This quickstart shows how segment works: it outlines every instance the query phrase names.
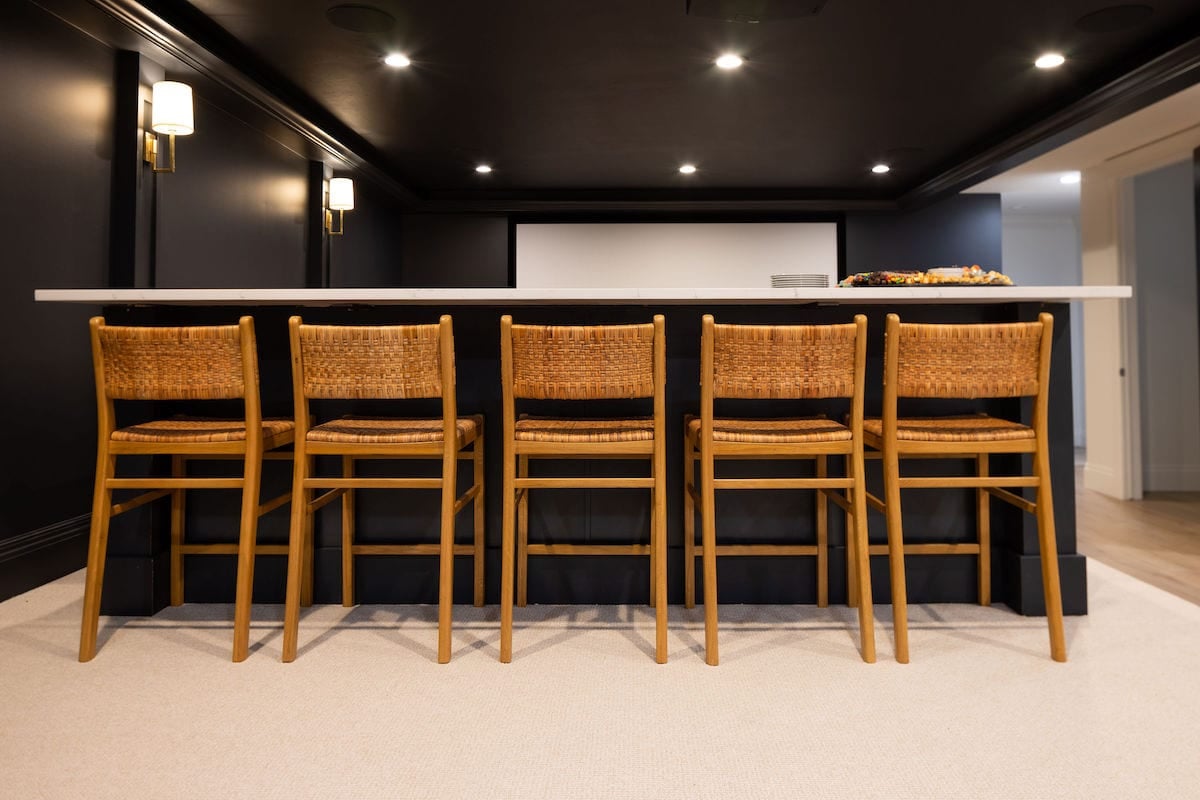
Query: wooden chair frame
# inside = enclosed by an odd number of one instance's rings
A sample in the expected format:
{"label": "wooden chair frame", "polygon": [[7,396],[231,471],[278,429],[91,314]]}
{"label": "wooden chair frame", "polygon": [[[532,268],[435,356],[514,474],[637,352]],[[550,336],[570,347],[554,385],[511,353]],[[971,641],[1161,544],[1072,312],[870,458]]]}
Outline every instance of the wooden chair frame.
{"label": "wooden chair frame", "polygon": [[[282,546],[256,544],[257,518],[289,502],[290,492],[260,503],[261,472],[263,459],[291,459],[291,454],[266,452],[292,443],[293,432],[289,423],[285,431],[264,435],[259,394],[256,343],[252,318],[244,315],[231,335],[239,347],[241,391],[201,399],[244,399],[246,437],[240,440],[184,443],[112,440],[117,430],[114,399],[180,399],[154,390],[152,377],[136,397],[112,392],[106,379],[106,362],[111,360],[101,342],[105,329],[128,330],[106,325],[103,316],[90,319],[90,333],[97,400],[98,422],[97,462],[81,628],[79,660],[86,663],[95,655],[110,518],[164,497],[171,497],[170,528],[170,602],[174,607],[183,603],[183,560],[185,555],[234,555],[238,557],[232,661],[241,662],[248,656],[254,561],[255,555],[279,555],[287,550]],[[235,489],[243,493],[237,544],[187,544],[184,540],[185,492],[190,489]],[[171,455],[171,477],[116,478],[116,458],[125,455]],[[242,477],[186,477],[186,461],[203,459],[242,459]],[[113,491],[127,489],[146,490],[131,499],[113,504]],[[142,329],[157,334],[200,329]]]}
{"label": "wooden chair frame", "polygon": [[[295,461],[292,514],[282,661],[291,662],[297,656],[299,609],[304,603],[302,583],[311,584],[311,558],[301,562],[301,552],[311,549],[311,520],[314,512],[336,499],[342,499],[342,603],[348,607],[354,605],[354,557],[358,555],[439,555],[438,663],[449,663],[452,649],[453,568],[455,555],[472,555],[474,572],[473,605],[484,605],[484,433],[482,416],[474,416],[476,436],[459,448],[452,318],[446,314],[439,318],[436,355],[440,366],[437,394],[404,395],[400,397],[434,396],[442,398],[442,441],[401,443],[324,442],[308,440],[314,423],[305,386],[305,357],[301,339],[302,318],[294,316],[289,319],[296,427]],[[355,493],[357,489],[437,489],[440,493],[440,541],[435,544],[355,544]],[[366,459],[441,459],[440,477],[356,477],[355,462]],[[458,512],[473,502],[473,544],[455,544],[455,522]],[[343,470],[341,477],[324,477],[314,474],[315,456],[340,456]],[[473,467],[472,485],[460,495],[456,494],[458,461],[471,460]],[[343,399],[365,397],[385,398],[385,394],[362,394],[347,386]],[[314,497],[314,489],[325,491]],[[394,329],[413,326],[389,326]]]}
{"label": "wooden chair frame", "polygon": [[[866,516],[863,453],[863,393],[866,353],[866,317],[859,314],[854,319],[854,389],[850,398],[849,441],[794,443],[729,442],[714,440],[716,381],[714,358],[716,327],[711,314],[702,318],[700,433],[698,442],[693,442],[685,419],[684,440],[684,504],[685,606],[695,606],[695,558],[700,557],[703,565],[706,663],[719,665],[716,556],[813,556],[817,557],[818,606],[825,607],[828,601],[828,501],[834,501],[847,515],[847,559],[865,570],[867,562]],[[817,491],[816,545],[749,544],[723,545],[716,544],[715,515],[715,491],[719,490],[788,489],[813,489]],[[716,460],[760,460],[815,460],[815,477],[715,478]],[[861,654],[864,661],[871,664],[876,660],[872,603],[869,581],[850,588],[859,611]],[[845,458],[846,476],[828,476],[828,458],[831,454]],[[700,510],[702,543],[695,544],[695,512]],[[695,477],[697,462],[700,469],[699,487]]]}
{"label": "wooden chair frame", "polygon": [[[1049,378],[1053,325],[1053,315],[1041,312],[1036,391],[1033,395],[1032,439],[948,442],[938,441],[912,441],[898,438],[898,401],[900,380],[899,366],[902,324],[897,314],[888,314],[886,325],[882,437],[867,432],[865,444],[878,451],[883,464],[885,500],[868,494],[868,504],[886,515],[888,544],[870,546],[871,555],[888,555],[893,607],[897,662],[909,663],[906,584],[904,557],[910,555],[976,554],[979,566],[979,603],[988,606],[991,600],[990,521],[989,498],[994,497],[1036,516],[1052,660],[1063,662],[1067,659],[1057,556],[1047,434]],[[978,543],[939,544],[935,543],[905,544],[902,527],[901,489],[976,488]],[[900,474],[900,459],[970,459],[976,462],[975,476],[933,477],[905,477]],[[1033,455],[1033,475],[995,476],[989,472],[989,455],[996,453]],[[1034,488],[1037,498],[1033,503],[1010,489]],[[1028,392],[977,396],[1028,396]]]}
{"label": "wooden chair frame", "polygon": [[[502,557],[500,662],[511,663],[515,570],[517,605],[527,604],[528,555],[648,555],[650,560],[650,603],[656,610],[655,660],[660,664],[668,662],[666,577],[665,322],[663,315],[653,316],[652,372],[653,438],[647,441],[574,443],[523,441],[516,439],[516,393],[514,389],[513,321],[510,315],[501,317],[501,360],[504,418],[504,483]],[[585,545],[581,544],[528,544],[528,497],[531,489],[560,489],[564,488],[649,488],[652,494],[650,544]],[[529,460],[538,459],[649,459],[652,473],[649,477],[529,477]],[[589,399],[610,397],[602,391]],[[573,326],[551,326],[565,329]]]}

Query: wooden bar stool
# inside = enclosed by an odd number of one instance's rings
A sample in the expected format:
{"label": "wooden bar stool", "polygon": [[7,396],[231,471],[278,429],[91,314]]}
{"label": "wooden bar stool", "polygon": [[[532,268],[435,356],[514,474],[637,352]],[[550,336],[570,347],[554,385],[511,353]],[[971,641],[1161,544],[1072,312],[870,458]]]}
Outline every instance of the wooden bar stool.
{"label": "wooden bar stool", "polygon": [[[866,346],[866,318],[858,314],[850,324],[773,326],[716,324],[710,314],[702,318],[700,416],[685,417],[684,499],[685,519],[685,603],[695,606],[695,557],[703,558],[706,662],[718,665],[717,556],[816,556],[819,606],[827,605],[827,500],[831,500],[847,512],[847,557],[866,570],[866,516],[863,456],[863,393]],[[715,490],[817,489],[817,543],[813,545],[747,544],[717,545],[715,526]],[[849,425],[821,417],[758,419],[715,417],[713,401],[722,397],[755,400],[849,398]],[[815,459],[815,477],[715,478],[715,460]],[[857,587],[862,659],[869,663],[876,661],[870,583],[862,580]],[[844,477],[828,477],[828,456],[844,456],[846,468]],[[697,505],[701,514],[702,544],[696,547],[694,518]],[[700,480],[695,479],[695,462],[700,461]]]}
{"label": "wooden bar stool", "polygon": [[[257,518],[289,501],[288,493],[259,505],[263,453],[293,442],[292,421],[261,418],[256,347],[252,317],[245,316],[234,326],[148,327],[108,326],[102,317],[91,318],[90,327],[98,411],[97,464],[82,619],[79,661],[89,661],[94,657],[110,518],[164,496],[171,496],[171,601],[174,606],[183,602],[182,562],[185,554],[237,554],[233,659],[236,663],[247,658],[255,555],[283,553],[283,546],[256,545]],[[234,489],[242,491],[238,544],[185,544],[184,539],[184,492],[189,489]],[[244,400],[244,417],[236,419],[169,418],[117,428],[114,400],[232,400]],[[117,478],[115,473],[118,455],[171,455],[172,477]],[[195,458],[241,459],[244,464],[241,478],[186,477],[185,461]],[[114,505],[112,491],[127,489],[150,490]]]}
{"label": "wooden bar stool", "polygon": [[[342,557],[343,605],[354,605],[354,555],[439,555],[438,663],[450,661],[454,555],[473,556],[475,606],[484,605],[484,481],[483,416],[457,416],[452,318],[444,314],[437,324],[378,326],[304,325],[299,315],[289,318],[296,425],[295,461],[283,652],[283,662],[296,659],[303,564],[301,558],[312,513],[335,499],[342,498]],[[440,490],[440,541],[436,544],[355,544],[354,490],[399,488]],[[443,414],[438,418],[347,417],[316,424],[310,409],[311,399],[374,400],[404,400],[440,397]],[[441,472],[439,477],[355,477],[354,463],[360,459],[441,459]],[[460,510],[474,502],[474,543],[455,544],[455,519]],[[330,478],[314,475],[314,456],[340,456],[343,476]],[[473,484],[461,496],[457,494],[457,469],[459,459],[473,462]],[[313,500],[313,489],[329,489]]]}
{"label": "wooden bar stool", "polygon": [[[871,554],[888,553],[898,662],[909,662],[906,585],[904,558],[908,555],[975,554],[979,561],[979,595],[981,604],[990,604],[990,548],[989,497],[996,497],[1036,516],[1052,659],[1066,661],[1047,437],[1048,389],[1053,317],[1043,312],[1035,323],[951,325],[901,323],[898,315],[888,314],[886,325],[883,419],[869,419],[864,423],[866,444],[882,453],[886,503],[871,495],[867,502],[887,515],[888,545],[871,546]],[[974,488],[977,492],[978,543],[932,544],[906,544],[902,533],[901,488]],[[898,416],[898,398],[1013,398],[1033,396],[1032,426],[983,414],[918,418]],[[974,477],[901,477],[899,463],[902,458],[968,459],[977,463]],[[989,456],[994,453],[1027,453],[1033,456],[1033,475],[995,476],[989,473]],[[1037,493],[1033,502],[1008,489],[1032,488]]]}
{"label": "wooden bar stool", "polygon": [[[515,527],[519,513],[518,590],[522,606],[526,598],[526,562],[529,555],[650,555],[651,603],[656,609],[656,662],[667,662],[665,406],[665,356],[664,317],[656,314],[651,324],[596,326],[514,325],[508,315],[501,318],[501,357],[504,417],[504,478],[500,660],[506,664],[512,659],[512,636]],[[527,509],[529,490],[536,488],[649,488],[653,494],[650,544],[527,544]],[[516,416],[515,402],[517,398],[541,400],[588,400],[653,398],[653,416],[628,419],[592,419]],[[528,477],[529,459],[648,459],[651,463],[651,477]]]}

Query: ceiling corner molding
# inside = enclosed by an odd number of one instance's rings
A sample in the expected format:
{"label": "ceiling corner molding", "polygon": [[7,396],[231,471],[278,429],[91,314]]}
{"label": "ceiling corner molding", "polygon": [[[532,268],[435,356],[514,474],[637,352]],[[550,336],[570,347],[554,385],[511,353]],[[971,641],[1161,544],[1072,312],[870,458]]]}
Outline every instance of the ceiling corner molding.
{"label": "ceiling corner molding", "polygon": [[[250,102],[316,146],[358,171],[406,204],[419,205],[424,198],[390,172],[376,165],[387,162],[376,148],[297,87],[262,64],[230,36],[219,37],[225,32],[209,20],[212,30],[203,31],[190,16],[203,16],[193,10],[191,15],[180,13],[169,18],[134,0],[87,0],[93,5],[165,53]],[[256,76],[269,78],[271,84],[282,89],[279,93],[268,90]]]}
{"label": "ceiling corner molding", "polygon": [[1196,36],[1093,90],[1049,116],[963,159],[957,161],[955,165],[903,194],[897,202],[904,208],[918,207],[970,187],[1107,124],[1200,82],[1200,36]]}
{"label": "ceiling corner molding", "polygon": [[436,191],[430,193],[423,211],[431,212],[547,214],[646,213],[786,214],[791,213],[828,213],[852,211],[887,211],[897,209],[894,201],[857,193],[805,191],[714,189],[709,190],[581,189],[577,190],[546,190]]}

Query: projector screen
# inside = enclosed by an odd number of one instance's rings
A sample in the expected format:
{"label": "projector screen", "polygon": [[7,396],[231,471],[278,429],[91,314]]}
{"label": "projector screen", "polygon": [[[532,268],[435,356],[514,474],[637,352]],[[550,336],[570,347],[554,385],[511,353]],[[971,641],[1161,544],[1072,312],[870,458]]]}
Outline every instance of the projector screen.
{"label": "projector screen", "polygon": [[743,223],[519,223],[515,225],[516,288],[770,288],[773,274],[816,273],[828,275],[830,287],[837,282],[837,223],[829,222]]}

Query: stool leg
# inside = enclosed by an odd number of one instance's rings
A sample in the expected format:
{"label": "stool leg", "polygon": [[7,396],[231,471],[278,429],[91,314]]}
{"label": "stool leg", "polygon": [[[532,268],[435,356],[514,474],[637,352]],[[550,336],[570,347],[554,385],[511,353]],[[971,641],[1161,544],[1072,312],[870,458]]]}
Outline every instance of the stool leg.
{"label": "stool leg", "polygon": [[1052,657],[1054,661],[1065,662],[1067,658],[1064,629],[1061,593],[1048,451],[1044,437],[1039,437],[1035,457],[1035,473],[1039,479],[1037,491],[1036,512],[1045,602]]}
{"label": "stool leg", "polygon": [[684,558],[685,608],[694,608],[695,602],[696,565],[695,560],[695,504],[692,494],[695,482],[695,473],[694,450],[689,441],[685,423],[683,442],[683,497],[684,519]]}
{"label": "stool leg", "polygon": [[510,663],[512,659],[514,553],[515,493],[515,470],[514,457],[510,448],[506,446],[503,468],[502,538],[501,567],[502,571],[500,592],[501,602],[501,628],[500,659],[501,663]]}
{"label": "stool leg", "polygon": [[[983,606],[991,606],[991,570],[990,547],[990,495],[987,489],[977,489],[977,528],[980,551],[978,561],[978,582],[979,604]],[[989,476],[989,453],[979,453],[977,457],[977,474],[980,478]]]}
{"label": "stool leg", "polygon": [[[309,607],[313,604],[314,582],[314,564],[315,548],[314,535],[315,515],[306,514],[304,520],[304,553],[303,570],[300,602],[303,607]],[[310,455],[307,472],[312,475],[313,469],[313,459]]]}
{"label": "stool leg", "polygon": [[115,474],[115,457],[108,455],[106,442],[101,442],[97,461],[94,494],[82,615],[79,655],[79,662],[88,662],[95,656],[99,613],[106,556],[109,525],[111,514],[111,491],[108,487],[108,480]]}
{"label": "stool leg", "polygon": [[455,520],[454,508],[457,497],[457,453],[452,443],[447,443],[443,457],[441,493],[441,521],[439,567],[438,663],[443,664],[450,662],[452,651],[452,632]]}
{"label": "stool leg", "polygon": [[869,548],[867,537],[867,512],[864,464],[861,451],[849,457],[850,469],[855,485],[851,491],[851,502],[853,509],[853,528],[847,528],[847,542],[853,541],[853,546],[848,548],[848,556],[854,561],[858,578],[856,588],[862,657],[865,663],[875,663],[876,659],[872,592],[870,579]]}
{"label": "stool leg", "polygon": [[238,549],[238,561],[235,602],[234,637],[232,660],[238,662],[245,660],[248,654],[257,523],[261,476],[261,448],[248,447],[245,461]]}
{"label": "stool leg", "polygon": [[657,588],[657,576],[656,563],[657,555],[655,544],[657,540],[656,519],[654,500],[652,496],[652,503],[650,516],[649,559],[649,597],[648,604],[650,608],[655,608],[657,600],[656,596]]}
{"label": "stool leg", "polygon": [[[342,603],[344,607],[352,607],[355,603],[355,564],[353,551],[356,521],[354,488],[347,488],[342,496],[342,544],[341,548],[342,572]],[[343,456],[343,477],[350,478],[354,477],[354,459],[350,456]]]}
{"label": "stool leg", "polygon": [[[520,495],[517,505],[517,557],[516,570],[517,590],[516,605],[524,608],[527,604],[528,562],[528,504],[529,490],[524,490]],[[518,476],[522,478],[528,477],[529,471],[529,456],[518,456]]]}
{"label": "stool leg", "polygon": [[[184,592],[183,555],[180,549],[184,542],[184,524],[186,489],[176,489],[171,491],[170,532],[170,605],[180,606],[184,601]],[[185,465],[183,456],[172,455],[172,477],[180,478],[185,476]]]}
{"label": "stool leg", "polygon": [[701,521],[703,556],[705,631],[705,642],[706,662],[713,666],[719,665],[719,657],[717,636],[718,620],[715,530],[715,508],[714,469],[712,453],[702,452],[700,460],[701,484]]}
{"label": "stool leg", "polygon": [[477,439],[474,444],[473,473],[473,481],[478,490],[473,503],[474,543],[473,556],[474,584],[474,595],[473,599],[475,607],[482,607],[485,602],[485,503],[484,495],[485,474],[483,424],[481,420]]}
{"label": "stool leg", "polygon": [[[906,586],[899,480],[899,457],[893,448],[886,448],[883,456],[888,548],[895,635],[896,658],[899,663],[909,663]],[[859,576],[860,586],[867,583],[869,575],[861,570]]]}
{"label": "stool leg", "polygon": [[285,600],[285,609],[282,662],[293,662],[297,654],[301,585],[302,580],[306,518],[312,515],[308,508],[308,493],[302,486],[310,471],[311,461],[298,451],[293,458],[293,476]]}
{"label": "stool leg", "polygon": [[[844,511],[844,529],[847,533],[848,553],[846,564],[847,592],[847,606],[853,608],[858,606],[859,587],[858,586],[857,555],[850,557],[849,547],[851,539],[850,532],[854,530],[854,515],[849,511]],[[848,503],[854,503],[853,490],[847,489],[844,496]]]}
{"label": "stool leg", "polygon": [[[817,550],[817,606],[823,608],[828,607],[828,500],[823,490],[817,489],[816,494],[816,528]],[[821,478],[827,477],[827,456],[821,455],[816,457],[816,477]]]}
{"label": "stool leg", "polygon": [[665,664],[668,660],[668,624],[666,544],[666,458],[663,432],[661,424],[656,433],[653,468],[654,476],[654,483],[652,503],[654,523],[652,529],[651,551],[653,555],[654,593],[656,620],[656,663]]}

